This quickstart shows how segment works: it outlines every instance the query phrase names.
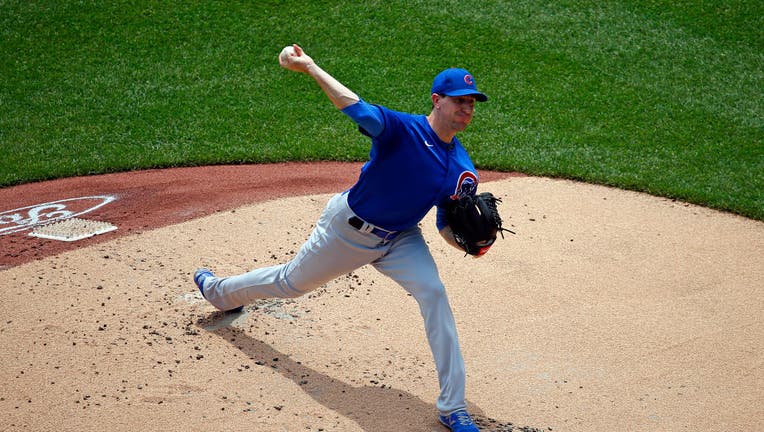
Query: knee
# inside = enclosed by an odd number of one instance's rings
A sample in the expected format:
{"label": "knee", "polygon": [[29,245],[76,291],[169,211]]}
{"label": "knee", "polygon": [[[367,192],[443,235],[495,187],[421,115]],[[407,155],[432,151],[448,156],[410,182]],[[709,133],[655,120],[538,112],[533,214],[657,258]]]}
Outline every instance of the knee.
{"label": "knee", "polygon": [[308,277],[305,272],[295,271],[297,267],[289,263],[282,270],[279,276],[278,281],[283,298],[295,298],[306,294],[314,290],[327,281],[314,277]]}
{"label": "knee", "polygon": [[281,289],[282,294],[282,298],[294,298],[299,297],[317,288],[311,284],[305,283],[300,283],[296,284],[292,282],[287,278],[282,278],[279,285]]}
{"label": "knee", "polygon": [[439,279],[437,279],[430,281],[425,281],[413,284],[409,287],[409,291],[415,299],[419,302],[433,303],[446,298],[446,292],[445,287]]}

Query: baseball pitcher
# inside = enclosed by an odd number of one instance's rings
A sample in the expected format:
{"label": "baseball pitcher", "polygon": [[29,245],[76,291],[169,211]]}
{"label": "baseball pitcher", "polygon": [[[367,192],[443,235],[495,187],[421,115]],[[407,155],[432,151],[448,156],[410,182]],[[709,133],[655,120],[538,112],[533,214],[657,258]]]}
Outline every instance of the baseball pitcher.
{"label": "baseball pitcher", "polygon": [[[204,297],[219,310],[233,310],[263,298],[285,298],[301,296],[329,281],[368,264],[397,282],[417,300],[439,378],[440,394],[436,402],[440,422],[455,432],[473,432],[479,430],[465,409],[465,368],[459,344],[456,327],[445,289],[435,264],[418,224],[433,206],[437,207],[437,228],[447,242],[473,256],[481,256],[487,252],[502,229],[496,206],[497,199],[488,193],[476,194],[479,178],[472,161],[456,136],[471,123],[477,102],[485,102],[488,98],[477,89],[474,78],[467,70],[456,68],[444,70],[434,78],[431,91],[432,111],[427,115],[408,114],[366,102],[318,66],[297,44],[285,48],[279,56],[280,65],[285,69],[310,75],[334,105],[357,124],[360,132],[371,139],[369,159],[363,167],[356,183],[350,189],[331,197],[310,236],[293,259],[286,263],[228,277],[218,277],[205,267],[195,272],[194,281]],[[400,188],[399,178],[411,179],[404,188]]]}

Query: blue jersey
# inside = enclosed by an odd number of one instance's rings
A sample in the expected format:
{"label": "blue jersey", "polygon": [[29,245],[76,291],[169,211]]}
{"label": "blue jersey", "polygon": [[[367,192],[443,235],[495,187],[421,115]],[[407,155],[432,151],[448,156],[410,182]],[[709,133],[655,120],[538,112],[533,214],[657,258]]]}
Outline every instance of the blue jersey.
{"label": "blue jersey", "polygon": [[[358,180],[349,191],[348,202],[352,210],[364,220],[387,230],[399,231],[414,227],[435,206],[442,206],[449,200],[476,192],[479,179],[475,168],[466,151],[456,137],[449,143],[442,142],[428,122],[426,116],[397,112],[381,106],[368,106],[381,112],[381,132],[372,137],[370,159],[363,167]],[[442,210],[438,210],[438,230],[446,225]],[[360,131],[372,136],[361,127]]]}

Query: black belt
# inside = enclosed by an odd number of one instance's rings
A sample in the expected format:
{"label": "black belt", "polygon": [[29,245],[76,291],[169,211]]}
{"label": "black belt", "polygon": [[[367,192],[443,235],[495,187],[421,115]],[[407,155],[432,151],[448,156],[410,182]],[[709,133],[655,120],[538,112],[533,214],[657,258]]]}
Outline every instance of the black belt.
{"label": "black belt", "polygon": [[[367,223],[357,216],[354,216],[348,219],[348,223],[357,230],[371,233],[384,240],[387,241],[391,240],[398,236],[399,231],[388,231]],[[367,228],[364,231],[364,226]]]}

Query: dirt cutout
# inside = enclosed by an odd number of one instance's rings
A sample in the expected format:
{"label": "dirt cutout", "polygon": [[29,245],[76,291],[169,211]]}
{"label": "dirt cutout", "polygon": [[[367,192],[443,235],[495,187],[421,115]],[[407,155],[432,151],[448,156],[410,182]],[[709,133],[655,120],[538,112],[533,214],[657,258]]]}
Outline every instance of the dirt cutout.
{"label": "dirt cutout", "polygon": [[[211,167],[102,176],[45,183],[1,189],[0,229],[22,225],[36,205],[83,196],[112,196],[118,198],[80,217],[114,223],[119,230],[72,244],[28,237],[29,229],[0,236],[2,251],[3,323],[0,333],[0,431],[226,431],[446,431],[436,420],[437,380],[416,303],[405,291],[367,266],[298,299],[261,301],[232,316],[217,312],[201,298],[190,279],[194,269],[205,264],[223,276],[289,260],[305,239],[329,196],[352,185],[359,164],[287,164],[268,166]],[[515,235],[499,241],[484,258],[472,259],[446,245],[437,235],[432,212],[422,224],[454,309],[467,368],[469,407],[485,431],[593,431],[756,430],[764,417],[764,253],[764,223],[652,196],[568,181],[484,173],[481,188],[505,199],[500,209]],[[168,185],[183,186],[190,193],[170,192]],[[49,207],[40,213],[69,210]],[[291,182],[302,188],[281,189]]]}

